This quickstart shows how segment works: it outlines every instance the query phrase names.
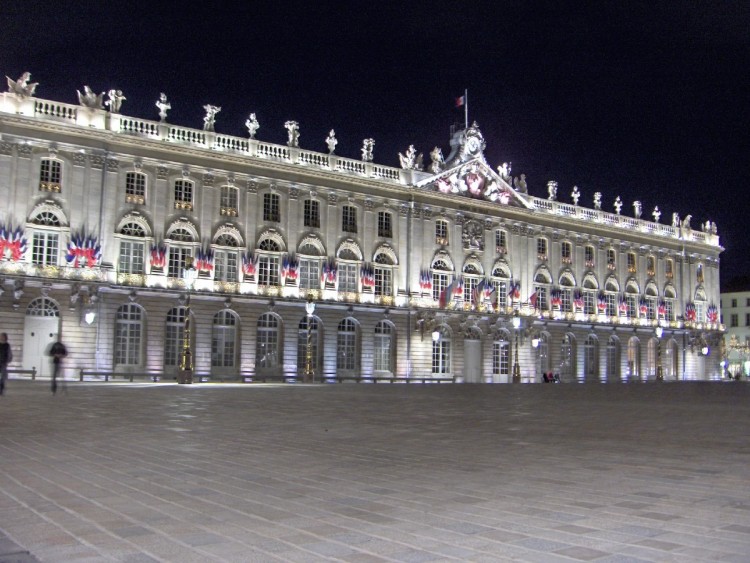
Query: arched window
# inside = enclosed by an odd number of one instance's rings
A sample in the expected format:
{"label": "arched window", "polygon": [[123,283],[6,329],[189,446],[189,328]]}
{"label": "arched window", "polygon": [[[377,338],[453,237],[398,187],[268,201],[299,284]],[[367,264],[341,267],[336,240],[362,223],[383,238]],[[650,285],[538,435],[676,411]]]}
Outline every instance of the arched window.
{"label": "arched window", "polygon": [[636,337],[631,337],[628,342],[627,356],[628,360],[628,371],[627,375],[628,379],[632,378],[637,379],[640,377],[640,364],[641,360],[640,347],[640,340]]}
{"label": "arched window", "polygon": [[466,263],[463,268],[463,279],[464,283],[463,292],[463,300],[476,308],[478,299],[477,290],[480,282],[483,278],[483,272],[481,269],[481,265],[473,260]]}
{"label": "arched window", "polygon": [[571,274],[568,273],[561,275],[559,280],[561,300],[561,312],[572,312],[572,292],[575,285],[575,280]]}
{"label": "arched window", "polygon": [[451,354],[452,334],[448,325],[441,325],[435,330],[436,339],[433,335],[432,348],[432,374],[436,376],[446,376],[452,373],[451,365],[452,361]]}
{"label": "arched window", "polygon": [[395,374],[396,368],[395,363],[396,353],[396,334],[394,325],[389,321],[379,321],[375,327],[374,356],[374,370],[377,372],[386,372],[391,374]]}
{"label": "arched window", "polygon": [[346,318],[341,321],[338,326],[337,343],[337,372],[341,373],[354,372],[359,368],[359,353],[358,324],[354,318]]}
{"label": "arched window", "polygon": [[143,343],[143,309],[137,304],[131,303],[120,306],[117,312],[115,325],[114,360],[115,366],[130,366],[135,367],[143,365],[142,357]]}
{"label": "arched window", "polygon": [[59,308],[56,302],[46,297],[38,297],[30,302],[26,310],[26,316],[37,317],[60,317]]}
{"label": "arched window", "polygon": [[260,369],[273,369],[280,368],[283,364],[280,323],[278,316],[272,313],[267,313],[260,316],[257,324],[256,347],[256,367]]}
{"label": "arched window", "polygon": [[505,311],[508,305],[508,298],[509,284],[511,276],[509,268],[504,264],[498,264],[493,269],[491,283],[494,285],[495,289],[494,293],[497,305],[498,311],[502,312]]}
{"label": "arched window", "polygon": [[321,374],[321,362],[322,354],[320,354],[322,338],[322,326],[319,319],[314,316],[309,317],[305,315],[299,323],[298,332],[297,357],[297,370],[299,374],[304,374],[307,364],[308,336],[310,340],[310,359],[311,367],[316,375]]}
{"label": "arched window", "polygon": [[380,252],[375,256],[374,263],[375,261],[374,270],[375,283],[374,292],[375,296],[393,296],[393,274],[394,266],[392,258],[386,253]]}
{"label": "arched window", "polygon": [[675,319],[674,313],[675,309],[676,292],[673,286],[669,285],[664,289],[665,311],[665,319],[669,321],[674,321]]}
{"label": "arched window", "polygon": [[41,205],[29,220],[33,225],[32,238],[32,264],[42,267],[58,265],[59,261],[60,242],[65,219],[62,210],[48,205]]}
{"label": "arched window", "polygon": [[[181,306],[172,308],[167,315],[166,321],[164,357],[164,367],[175,368],[179,366],[183,347],[185,323],[187,308]],[[194,330],[192,335],[194,339]]]}
{"label": "arched window", "polygon": [[695,297],[694,301],[696,312],[696,318],[698,322],[706,322],[706,294],[703,288],[698,288],[695,293]]}
{"label": "arched window", "polygon": [[214,280],[222,282],[237,282],[239,278],[239,248],[241,245],[237,237],[227,232],[225,232],[216,237],[214,244]]}
{"label": "arched window", "polygon": [[619,339],[615,336],[610,336],[607,343],[607,360],[606,377],[612,381],[615,381],[619,379],[621,375],[620,364],[620,344]]}
{"label": "arched window", "polygon": [[593,315],[597,313],[596,302],[597,294],[599,286],[598,281],[594,275],[589,274],[584,277],[583,284],[583,289],[582,294],[584,302],[584,314],[589,315]]}
{"label": "arched window", "polygon": [[659,338],[653,337],[649,339],[647,346],[647,376],[651,376],[655,377],[657,373]]}
{"label": "arched window", "polygon": [[595,335],[588,335],[584,342],[584,380],[595,381],[599,379],[599,341]]}
{"label": "arched window", "polygon": [[325,252],[321,242],[315,238],[310,238],[302,242],[298,248],[299,270],[299,280],[300,290],[311,289],[318,290],[321,286],[321,273],[323,258]]}
{"label": "arched window", "polygon": [[145,261],[145,242],[146,232],[142,226],[136,222],[127,222],[120,230],[119,258],[118,259],[118,272],[125,274],[143,274]]}
{"label": "arched window", "polygon": [[508,330],[502,330],[497,332],[496,337],[493,343],[492,370],[493,376],[501,377],[503,381],[507,382],[510,375],[510,336]]}
{"label": "arched window", "polygon": [[638,298],[639,288],[635,282],[629,281],[626,286],[625,293],[625,298],[628,308],[628,317],[632,319],[637,318],[639,313],[639,302]]}
{"label": "arched window", "polygon": [[231,369],[235,368],[237,360],[237,339],[238,335],[237,326],[238,323],[236,314],[228,310],[224,310],[214,314],[213,321],[211,347],[211,364],[213,368],[227,368]]}
{"label": "arched window", "polygon": [[574,376],[577,377],[576,354],[576,344],[575,337],[571,334],[565,334],[562,340],[561,347],[561,358],[560,375],[563,380],[570,381]]}
{"label": "arched window", "polygon": [[167,239],[169,240],[168,249],[168,268],[167,273],[168,277],[178,279],[182,277],[184,271],[192,260],[196,238],[196,233],[193,226],[186,222],[182,221],[167,231]]}
{"label": "arched window", "polygon": [[280,257],[282,249],[278,242],[270,238],[263,238],[258,247],[261,252],[258,253],[258,284],[265,286],[280,286]]}
{"label": "arched window", "polygon": [[433,299],[439,300],[440,296],[449,284],[449,280],[452,269],[443,259],[435,259],[432,265],[432,291]]}
{"label": "arched window", "polygon": [[536,295],[537,308],[543,311],[549,309],[549,302],[548,297],[551,284],[551,278],[548,272],[545,268],[541,268],[537,272],[534,278],[534,292]]}

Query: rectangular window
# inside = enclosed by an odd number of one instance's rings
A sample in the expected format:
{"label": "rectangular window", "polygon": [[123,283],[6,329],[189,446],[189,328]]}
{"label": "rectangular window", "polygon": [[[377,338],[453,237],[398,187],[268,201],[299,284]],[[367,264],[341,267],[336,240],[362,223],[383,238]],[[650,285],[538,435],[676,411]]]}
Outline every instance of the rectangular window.
{"label": "rectangular window", "polygon": [[300,289],[320,289],[320,260],[300,259]]}
{"label": "rectangular window", "polygon": [[443,291],[448,285],[448,274],[440,272],[433,272],[432,277],[432,295],[434,300],[439,300],[440,296]]}
{"label": "rectangular window", "polygon": [[168,255],[168,277],[178,279],[182,278],[183,273],[189,258],[192,259],[191,248],[175,247],[170,247]]}
{"label": "rectangular window", "polygon": [[665,274],[667,278],[672,279],[673,277],[673,262],[671,259],[667,259],[665,265]]}
{"label": "rectangular window", "polygon": [[673,300],[669,299],[665,301],[665,316],[666,320],[673,321],[674,319],[674,304]]}
{"label": "rectangular window", "polygon": [[734,328],[739,326],[738,319],[738,314],[734,313],[730,316],[731,322],[730,320],[730,325],[733,329]]}
{"label": "rectangular window", "polygon": [[507,254],[507,236],[505,231],[501,230],[495,231],[495,236],[496,250],[497,254]]}
{"label": "rectangular window", "polygon": [[304,201],[304,226],[310,228],[320,228],[320,222],[319,201],[308,199]]}
{"label": "rectangular window", "polygon": [[636,254],[631,252],[627,254],[627,264],[628,272],[631,273],[635,273],[637,272],[636,261]]}
{"label": "rectangular window", "polygon": [[260,255],[258,262],[258,284],[264,286],[280,286],[279,260],[278,256]]}
{"label": "rectangular window", "polygon": [[585,246],[585,266],[588,268],[593,268],[595,264],[594,260],[595,250],[593,246]]}
{"label": "rectangular window", "polygon": [[569,242],[562,242],[561,247],[561,259],[562,263],[566,264],[570,264],[572,261],[572,244]]}
{"label": "rectangular window", "polygon": [[647,318],[650,320],[655,320],[657,313],[657,299],[654,297],[650,297],[646,299],[648,308],[647,313]]}
{"label": "rectangular window", "polygon": [[374,294],[377,296],[390,296],[393,294],[392,281],[392,270],[389,268],[380,268],[376,267],[374,270],[375,280]]}
{"label": "rectangular window", "polygon": [[464,285],[463,300],[472,304],[476,305],[476,300],[477,296],[475,291],[479,282],[479,278],[467,277],[464,280]]}
{"label": "rectangular window", "polygon": [[493,375],[509,375],[509,351],[510,349],[509,342],[505,341],[495,341],[493,344]]}
{"label": "rectangular window", "polygon": [[119,265],[118,270],[120,273],[133,274],[144,274],[144,243],[134,241],[122,240],[120,244]]}
{"label": "rectangular window", "polygon": [[391,213],[387,212],[380,211],[378,214],[378,236],[381,238],[391,238],[392,236]]}
{"label": "rectangular window", "polygon": [[270,193],[265,193],[263,200],[263,220],[269,222],[280,222],[280,197],[278,194]]}
{"label": "rectangular window", "polygon": [[508,300],[508,285],[506,281],[496,281],[494,282],[495,286],[495,293],[497,301],[497,306],[501,311],[507,308]]}
{"label": "rectangular window", "polygon": [[338,283],[338,292],[358,292],[358,265],[354,263],[339,262],[337,273]]}
{"label": "rectangular window", "polygon": [[446,246],[449,244],[448,233],[448,222],[443,220],[437,220],[435,226],[436,244]]}
{"label": "rectangular window", "polygon": [[57,233],[41,232],[35,232],[33,236],[32,249],[32,264],[39,266],[54,266],[58,265],[58,258],[59,238]]}
{"label": "rectangular window", "polygon": [[236,282],[238,279],[238,253],[235,251],[229,251],[217,250],[215,253],[215,281],[228,282]]}
{"label": "rectangular window", "polygon": [[589,315],[596,314],[596,293],[593,291],[583,291],[584,309],[584,314]]}
{"label": "rectangular window", "polygon": [[537,238],[537,250],[538,258],[541,262],[547,260],[547,240],[543,238]]}
{"label": "rectangular window", "polygon": [[746,326],[750,326],[750,313],[746,313],[745,327]]}
{"label": "rectangular window", "polygon": [[145,174],[134,172],[128,172],[126,175],[126,183],[125,187],[126,197],[126,202],[130,203],[141,204],[145,204],[145,196],[146,178]]}
{"label": "rectangular window", "polygon": [[636,296],[631,294],[627,294],[625,298],[628,308],[628,318],[637,318],[638,314],[638,304]]}
{"label": "rectangular window", "polygon": [[57,192],[61,192],[61,162],[53,159],[42,159],[40,167],[40,190],[44,191]]}
{"label": "rectangular window", "polygon": [[617,310],[616,295],[612,293],[606,293],[605,297],[607,316],[614,317],[618,315]]}
{"label": "rectangular window", "polygon": [[750,307],[750,298],[747,298],[746,301],[746,306]]}
{"label": "rectangular window", "polygon": [[117,365],[123,365],[136,366],[140,364],[140,347],[142,327],[140,320],[131,320],[127,319],[118,319],[115,325],[115,346],[114,363]]}
{"label": "rectangular window", "polygon": [[573,292],[569,289],[561,289],[560,296],[561,294],[561,311],[566,312],[572,312],[572,298],[571,293]]}
{"label": "rectangular window", "polygon": [[349,233],[357,233],[357,225],[356,208],[352,206],[345,205],[342,209],[342,231]]}
{"label": "rectangular window", "polygon": [[651,256],[647,256],[647,275],[650,276],[655,276],[655,258]]}
{"label": "rectangular window", "polygon": [[538,285],[534,287],[534,291],[537,296],[536,306],[538,309],[543,311],[549,308],[547,299],[548,289],[546,286],[538,286]]}
{"label": "rectangular window", "polygon": [[238,215],[238,194],[239,192],[237,188],[232,186],[224,186],[221,188],[220,205],[220,214],[223,216],[233,217]]}
{"label": "rectangular window", "polygon": [[616,266],[616,251],[613,249],[608,249],[607,252],[607,268],[610,270],[615,270]]}
{"label": "rectangular window", "polygon": [[737,306],[737,299],[732,299],[731,302],[731,306],[732,308],[736,308]]}
{"label": "rectangular window", "polygon": [[192,200],[193,202],[193,182],[186,180],[176,180],[174,187],[175,208],[178,209],[193,210]]}

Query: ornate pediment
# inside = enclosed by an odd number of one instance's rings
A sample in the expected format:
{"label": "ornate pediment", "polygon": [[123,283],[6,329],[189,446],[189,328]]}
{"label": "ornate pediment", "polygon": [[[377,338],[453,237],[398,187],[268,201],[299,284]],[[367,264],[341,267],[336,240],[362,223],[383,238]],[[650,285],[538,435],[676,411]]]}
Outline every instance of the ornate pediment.
{"label": "ornate pediment", "polygon": [[518,192],[507,182],[487,165],[483,157],[479,156],[471,160],[463,162],[426,179],[418,183],[417,187],[435,191],[446,194],[453,194],[496,203],[500,205],[509,205],[531,209],[533,207],[525,195]]}

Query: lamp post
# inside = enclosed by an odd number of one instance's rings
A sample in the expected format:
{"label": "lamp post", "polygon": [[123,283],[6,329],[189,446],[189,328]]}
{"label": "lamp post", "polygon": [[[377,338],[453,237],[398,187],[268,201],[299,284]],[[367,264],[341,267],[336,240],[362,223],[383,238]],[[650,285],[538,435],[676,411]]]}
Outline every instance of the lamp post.
{"label": "lamp post", "polygon": [[520,383],[521,379],[519,360],[519,332],[521,320],[516,310],[512,318],[512,325],[514,329],[514,338],[515,342],[514,347],[514,362],[512,376],[513,383]]}
{"label": "lamp post", "polygon": [[190,293],[198,274],[197,270],[193,267],[193,258],[188,256],[185,260],[183,271],[183,278],[187,292],[183,336],[183,342],[182,351],[178,375],[178,384],[193,384],[193,362],[191,346],[190,307]]}
{"label": "lamp post", "polygon": [[314,371],[312,353],[312,329],[313,315],[315,308],[315,303],[312,294],[309,294],[305,306],[307,317],[307,334],[306,347],[305,368],[303,376],[304,383],[314,382]]}
{"label": "lamp post", "polygon": [[661,338],[663,334],[663,329],[661,326],[657,326],[655,330],[655,334],[657,338],[657,347],[656,370],[656,381],[662,381],[664,380],[662,364],[661,359]]}

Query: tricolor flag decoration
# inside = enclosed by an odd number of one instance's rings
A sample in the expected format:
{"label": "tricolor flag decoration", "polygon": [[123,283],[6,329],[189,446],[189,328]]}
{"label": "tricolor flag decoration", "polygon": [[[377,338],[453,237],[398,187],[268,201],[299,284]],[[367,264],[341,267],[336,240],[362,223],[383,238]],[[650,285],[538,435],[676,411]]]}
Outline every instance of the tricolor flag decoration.
{"label": "tricolor flag decoration", "polygon": [[603,292],[599,292],[599,293],[597,297],[597,307],[600,314],[604,313],[606,311],[607,305],[605,296]]}
{"label": "tricolor flag decoration", "polygon": [[629,307],[627,301],[623,295],[619,300],[619,312],[623,315],[627,315]]}
{"label": "tricolor flag decoration", "polygon": [[560,308],[562,302],[561,295],[561,290],[558,288],[554,288],[551,291],[550,298],[551,306]]}
{"label": "tricolor flag decoration", "polygon": [[439,308],[445,308],[452,301],[455,287],[456,283],[456,279],[455,279],[442,290],[439,296]]}
{"label": "tricolor flag decoration", "polygon": [[368,263],[363,263],[360,273],[362,288],[371,288],[375,286],[375,280],[374,269],[372,265]]}
{"label": "tricolor flag decoration", "polygon": [[457,297],[463,297],[464,291],[464,281],[462,277],[457,277],[454,281],[453,295]]}
{"label": "tricolor flag decoration", "polygon": [[508,297],[512,300],[517,302],[520,298],[520,282],[511,280],[509,284]]}
{"label": "tricolor flag decoration", "polygon": [[534,309],[537,309],[538,298],[538,294],[537,291],[534,291],[529,298],[529,302]]}
{"label": "tricolor flag decoration", "polygon": [[690,322],[695,322],[697,317],[696,307],[695,307],[694,303],[690,302],[686,304],[685,311],[685,319]]}
{"label": "tricolor flag decoration", "polygon": [[424,292],[432,292],[432,279],[429,270],[422,270],[420,274],[420,278],[419,282],[420,290]]}
{"label": "tricolor flag decoration", "polygon": [[489,280],[485,279],[484,281],[484,285],[483,289],[484,297],[487,300],[491,299],[492,294],[494,293],[496,289],[495,285],[490,282]]}
{"label": "tricolor flag decoration", "polygon": [[245,276],[253,276],[257,273],[258,256],[251,252],[245,252],[242,256],[242,271]]}
{"label": "tricolor flag decoration", "polygon": [[648,313],[648,305],[647,301],[643,298],[642,297],[639,301],[639,310],[640,314],[642,317],[646,317]]}
{"label": "tricolor flag decoration", "polygon": [[292,255],[285,255],[282,264],[281,273],[282,277],[289,281],[296,282],[298,277],[299,263],[298,259]]}
{"label": "tricolor flag decoration", "polygon": [[662,300],[660,300],[658,304],[658,315],[663,318],[666,314],[666,303]]}
{"label": "tricolor flag decoration", "polygon": [[66,260],[68,263],[72,263],[73,267],[76,268],[83,266],[90,268],[96,266],[101,257],[101,248],[97,241],[96,237],[90,236],[85,236],[81,233],[73,233],[67,245]]}
{"label": "tricolor flag decoration", "polygon": [[335,284],[337,279],[337,267],[335,259],[330,259],[323,263],[321,274],[321,282],[324,284]]}
{"label": "tricolor flag decoration", "polygon": [[575,289],[573,295],[573,303],[575,310],[580,311],[584,310],[584,302],[582,293],[580,289]]}
{"label": "tricolor flag decoration", "polygon": [[209,272],[213,271],[214,267],[214,251],[208,248],[206,249],[199,249],[196,254],[195,267],[198,272]]}
{"label": "tricolor flag decoration", "polygon": [[13,228],[12,225],[5,226],[4,224],[0,224],[0,259],[7,259],[16,262],[22,260],[28,246],[28,244],[22,229],[19,227]]}
{"label": "tricolor flag decoration", "polygon": [[464,95],[457,97],[455,99],[455,107],[458,108],[464,106],[466,101],[466,97],[467,96]]}
{"label": "tricolor flag decoration", "polygon": [[164,268],[166,264],[166,255],[167,249],[164,244],[157,243],[157,244],[151,246],[150,251],[150,256],[151,264],[152,268]]}
{"label": "tricolor flag decoration", "polygon": [[707,318],[708,322],[712,323],[716,323],[718,320],[718,311],[717,307],[713,304],[710,304],[707,310]]}

